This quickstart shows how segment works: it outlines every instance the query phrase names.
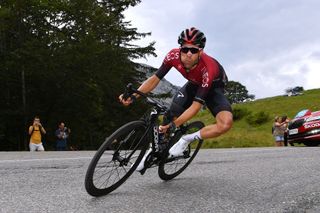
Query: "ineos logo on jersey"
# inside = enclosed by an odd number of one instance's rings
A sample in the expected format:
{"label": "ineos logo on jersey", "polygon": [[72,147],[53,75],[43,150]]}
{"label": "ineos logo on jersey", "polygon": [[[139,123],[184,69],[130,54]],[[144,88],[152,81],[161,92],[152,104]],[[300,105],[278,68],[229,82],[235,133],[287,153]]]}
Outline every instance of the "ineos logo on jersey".
{"label": "ineos logo on jersey", "polygon": [[209,77],[208,72],[204,72],[206,73],[203,73],[202,78],[202,87],[208,87],[209,85]]}
{"label": "ineos logo on jersey", "polygon": [[183,99],[184,95],[183,93],[179,91],[177,95],[178,99],[180,97],[182,97]]}
{"label": "ineos logo on jersey", "polygon": [[304,128],[308,129],[309,128],[320,127],[320,123],[315,123],[311,124],[308,124],[304,125]]}
{"label": "ineos logo on jersey", "polygon": [[179,52],[169,52],[166,57],[167,62],[168,61],[176,59],[179,59]]}

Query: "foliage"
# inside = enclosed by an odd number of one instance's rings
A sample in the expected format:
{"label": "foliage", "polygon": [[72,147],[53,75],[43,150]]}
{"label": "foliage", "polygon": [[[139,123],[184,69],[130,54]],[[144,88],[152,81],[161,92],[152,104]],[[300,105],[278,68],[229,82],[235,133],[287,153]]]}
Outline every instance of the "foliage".
{"label": "foliage", "polygon": [[233,111],[233,120],[239,120],[251,113],[247,108],[234,108]]}
{"label": "foliage", "polygon": [[304,90],[304,88],[300,86],[297,86],[292,88],[288,88],[284,91],[288,94],[288,93],[292,93],[303,92]]}
{"label": "foliage", "polygon": [[253,126],[257,126],[262,124],[268,122],[268,121],[270,118],[269,114],[263,111],[260,111],[256,113],[251,113],[247,116],[246,120],[248,123],[249,124]]}
{"label": "foliage", "polygon": [[0,145],[0,150],[20,150],[27,149],[27,142],[26,131],[34,116],[39,115],[48,133],[45,139],[47,148],[52,148],[54,143],[54,132],[59,121],[63,120],[73,131],[69,143],[83,149],[97,147],[104,137],[125,121],[139,116],[145,111],[145,107],[135,107],[128,110],[117,103],[117,97],[128,82],[136,82],[135,64],[131,60],[135,58],[144,57],[149,54],[154,55],[154,42],[144,47],[133,45],[132,41],[140,39],[151,34],[149,33],[140,33],[128,22],[124,21],[123,13],[128,7],[137,5],[140,0],[99,0],[73,1],[55,0],[49,1],[3,0],[0,4],[0,94],[1,98],[0,103],[0,136],[1,144],[11,144],[7,147]]}
{"label": "foliage", "polygon": [[160,94],[156,94],[150,96],[158,99],[171,98],[173,97],[173,94],[169,91],[169,92]]}
{"label": "foliage", "polygon": [[304,90],[304,88],[300,86],[298,86],[291,88],[287,88],[285,91],[287,96],[294,96],[300,95],[304,94],[302,93]]}
{"label": "foliage", "polygon": [[236,103],[240,103],[244,101],[249,98],[253,100],[256,97],[253,95],[248,94],[248,91],[245,86],[238,82],[234,81],[228,81],[228,82],[225,89],[226,89],[226,95],[228,99],[231,104]]}

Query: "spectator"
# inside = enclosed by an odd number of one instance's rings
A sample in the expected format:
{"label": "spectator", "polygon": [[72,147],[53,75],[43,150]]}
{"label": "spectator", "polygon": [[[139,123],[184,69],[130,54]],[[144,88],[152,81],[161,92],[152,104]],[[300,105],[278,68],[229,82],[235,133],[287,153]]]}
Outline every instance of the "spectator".
{"label": "spectator", "polygon": [[78,150],[77,146],[73,145],[72,145],[68,148],[72,151],[78,151]]}
{"label": "spectator", "polygon": [[[286,115],[284,116],[282,116],[282,122],[286,121],[286,126],[284,134],[284,146],[288,146],[288,124],[290,120]],[[291,143],[290,144],[291,146],[295,146]]]}
{"label": "spectator", "polygon": [[59,124],[59,128],[55,131],[55,136],[57,137],[56,146],[56,151],[66,151],[67,149],[67,139],[69,136],[71,132],[71,130],[65,126],[64,122],[60,122]]}
{"label": "spectator", "polygon": [[42,134],[46,134],[46,132],[44,128],[40,122],[40,118],[37,116],[35,116],[33,123],[29,128],[29,132],[30,138],[29,147],[30,151],[45,151],[42,142]]}
{"label": "spectator", "polygon": [[275,118],[275,121],[273,125],[274,129],[273,131],[273,135],[275,139],[275,146],[284,146],[284,135],[287,128],[287,125],[289,121],[286,116],[280,116]]}

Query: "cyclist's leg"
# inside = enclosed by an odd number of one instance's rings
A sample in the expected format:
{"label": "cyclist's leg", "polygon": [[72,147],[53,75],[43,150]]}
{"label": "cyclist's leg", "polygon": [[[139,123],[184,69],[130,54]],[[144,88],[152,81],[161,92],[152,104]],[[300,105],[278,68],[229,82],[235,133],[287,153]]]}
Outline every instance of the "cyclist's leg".
{"label": "cyclist's leg", "polygon": [[197,86],[190,82],[187,82],[175,95],[171,104],[169,110],[165,115],[164,122],[164,124],[166,124],[170,122],[183,113],[186,109],[190,107],[193,101],[197,87]]}
{"label": "cyclist's leg", "polygon": [[[183,86],[175,96],[171,105],[170,109],[171,117],[177,117],[183,113],[186,109],[190,107],[194,100],[198,86],[190,82],[189,82]],[[190,134],[184,135],[179,139],[179,141],[172,146],[169,151],[170,155],[177,156],[178,156],[182,155],[184,150],[188,147],[189,143],[195,140],[195,138],[201,139],[200,132],[200,130]]]}
{"label": "cyclist's leg", "polygon": [[151,153],[152,152],[152,148],[150,147],[146,152],[139,164],[136,169],[136,171],[140,172],[144,170],[145,166],[145,162],[148,157]]}
{"label": "cyclist's leg", "polygon": [[[192,142],[192,146],[189,146],[185,151],[184,149],[183,155],[179,156],[173,157],[169,155],[168,157],[162,159],[159,164],[158,173],[160,178],[164,180],[171,180],[185,170],[195,157],[197,154],[202,144],[202,140],[201,139],[197,139]],[[190,123],[184,127],[183,128],[183,132],[186,133],[190,133],[195,132],[201,129],[204,125],[203,123],[199,121],[195,121]],[[175,141],[179,139],[183,133],[182,132],[178,130],[172,140]]]}
{"label": "cyclist's leg", "polygon": [[205,101],[208,108],[212,114],[216,119],[216,123],[214,124],[209,125],[201,129],[201,135],[203,139],[216,137],[228,131],[232,126],[233,121],[232,110],[231,106],[224,94],[224,89],[223,87],[219,87],[217,88],[213,87],[209,92],[207,97]]}
{"label": "cyclist's leg", "polygon": [[[175,95],[169,109],[165,114],[163,120],[162,125],[166,125],[183,113],[185,110],[191,106],[196,90],[198,86],[190,82],[187,82]],[[136,169],[136,171],[143,171],[144,167],[145,167],[145,162],[148,157],[151,153],[152,148],[150,147],[148,151],[147,151]],[[159,141],[158,147],[159,145],[160,149],[161,150],[165,150],[166,146],[167,148],[167,143],[164,141]],[[159,135],[159,139],[164,137],[163,135]],[[161,133],[159,134],[164,134],[165,133]]]}

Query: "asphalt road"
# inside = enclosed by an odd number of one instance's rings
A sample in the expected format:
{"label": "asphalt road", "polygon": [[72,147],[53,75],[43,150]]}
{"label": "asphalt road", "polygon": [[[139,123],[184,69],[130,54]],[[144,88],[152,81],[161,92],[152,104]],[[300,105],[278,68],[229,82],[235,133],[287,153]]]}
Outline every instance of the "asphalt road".
{"label": "asphalt road", "polygon": [[0,152],[0,212],[117,212],[121,213],[128,212],[320,212],[320,148],[297,147],[273,148],[226,149],[202,150],[186,171],[172,181],[164,182],[158,176],[156,169],[149,169],[143,177],[138,173],[133,174],[126,183],[109,195],[97,199],[87,194],[84,188],[84,179],[87,167],[94,152],[46,152],[40,153],[18,152]]}

